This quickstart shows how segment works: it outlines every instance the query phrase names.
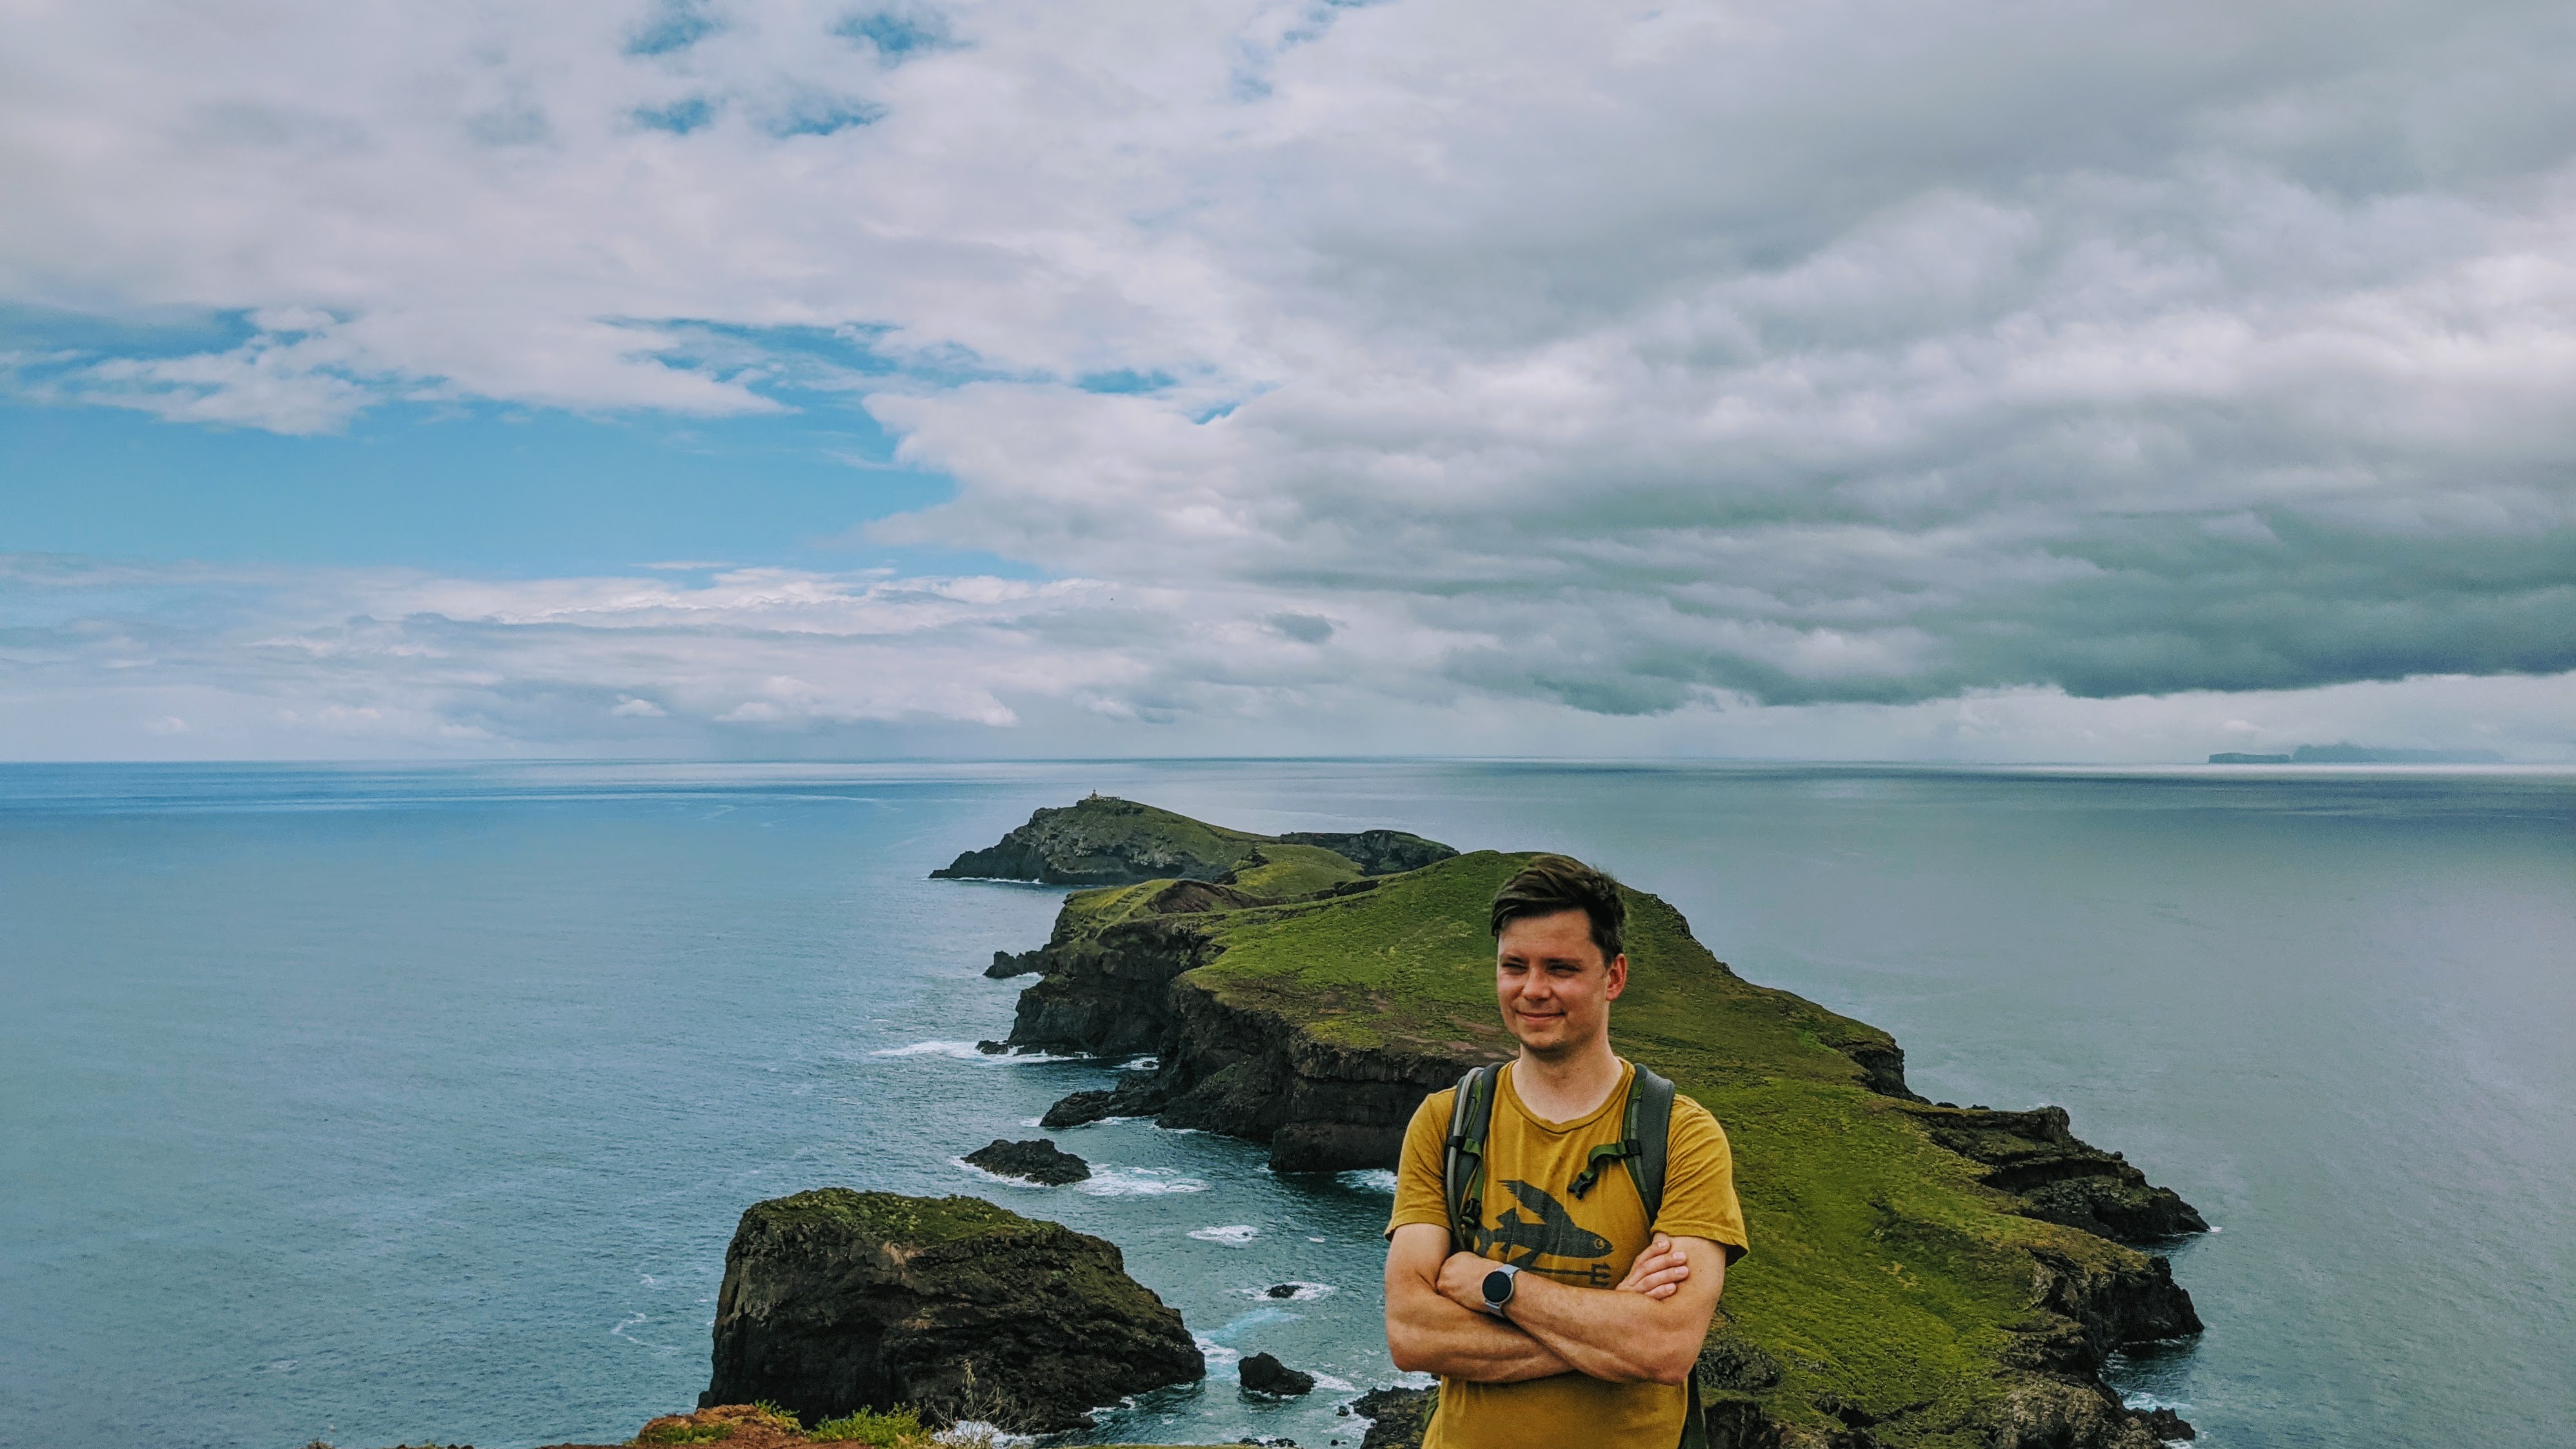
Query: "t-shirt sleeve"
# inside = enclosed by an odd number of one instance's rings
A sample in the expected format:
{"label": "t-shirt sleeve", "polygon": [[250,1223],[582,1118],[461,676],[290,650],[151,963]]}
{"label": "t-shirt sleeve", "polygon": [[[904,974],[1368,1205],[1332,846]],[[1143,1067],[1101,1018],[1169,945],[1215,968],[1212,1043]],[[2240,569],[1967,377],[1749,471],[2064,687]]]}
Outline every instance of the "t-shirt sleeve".
{"label": "t-shirt sleeve", "polygon": [[1386,1234],[1390,1237],[1397,1228],[1417,1223],[1449,1226],[1443,1179],[1443,1162],[1449,1121],[1455,1097],[1455,1087],[1430,1094],[1418,1107],[1406,1131],[1397,1173],[1396,1195]]}
{"label": "t-shirt sleeve", "polygon": [[1734,1186],[1730,1148],[1724,1132],[1707,1110],[1691,1098],[1677,1096],[1673,1111],[1664,1200],[1655,1228],[1669,1235],[1696,1237],[1722,1244],[1730,1264],[1749,1250],[1749,1239]]}

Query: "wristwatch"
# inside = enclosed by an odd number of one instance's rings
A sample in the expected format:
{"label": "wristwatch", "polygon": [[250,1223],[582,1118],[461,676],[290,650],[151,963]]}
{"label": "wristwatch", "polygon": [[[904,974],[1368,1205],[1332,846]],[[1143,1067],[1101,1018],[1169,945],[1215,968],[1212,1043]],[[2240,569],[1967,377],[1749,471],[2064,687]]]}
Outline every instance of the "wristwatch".
{"label": "wristwatch", "polygon": [[1505,1310],[1513,1298],[1517,1276],[1521,1270],[1518,1266],[1506,1264],[1497,1267],[1488,1273],[1482,1281],[1483,1306],[1487,1312],[1497,1317],[1508,1317]]}

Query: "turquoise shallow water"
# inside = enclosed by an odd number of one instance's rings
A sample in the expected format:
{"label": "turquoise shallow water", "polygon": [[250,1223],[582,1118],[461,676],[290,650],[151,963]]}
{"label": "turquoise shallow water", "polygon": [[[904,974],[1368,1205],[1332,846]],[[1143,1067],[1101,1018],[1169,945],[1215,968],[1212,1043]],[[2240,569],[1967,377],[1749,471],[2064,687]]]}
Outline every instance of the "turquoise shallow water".
{"label": "turquoise shallow water", "polygon": [[[1260,829],[1401,825],[1465,846],[1568,848],[1672,899],[1736,968],[1894,1030],[1926,1094],[2009,1107],[2053,1100],[2224,1228],[2176,1255],[2211,1331],[2191,1347],[2118,1366],[2125,1390],[2184,1407],[2211,1446],[2559,1446],[2576,1409],[2576,777],[2485,772],[2031,772],[1906,769],[1227,763],[987,766],[0,767],[0,1393],[8,1443],[270,1446],[620,1437],[704,1387],[712,1297],[734,1218],[749,1201],[823,1183],[982,1193],[1111,1238],[1217,1352],[1210,1382],[1117,1415],[1099,1436],[1205,1442],[1281,1433],[1312,1447],[1352,1438],[1332,1403],[1256,1406],[1234,1389],[1228,1355],[1264,1349],[1353,1386],[1387,1381],[1375,1284],[1383,1190],[1366,1178],[1276,1179],[1249,1144],[1124,1122],[1061,1135],[1103,1170],[1093,1192],[1004,1186],[951,1160],[1111,1073],[1092,1063],[992,1062],[964,1047],[1005,1027],[1016,986],[979,977],[993,950],[1038,943],[1057,900],[1038,888],[928,882],[923,872],[1049,805],[1097,788]],[[1283,1280],[1314,1285],[1284,1305],[1254,1295]]]}

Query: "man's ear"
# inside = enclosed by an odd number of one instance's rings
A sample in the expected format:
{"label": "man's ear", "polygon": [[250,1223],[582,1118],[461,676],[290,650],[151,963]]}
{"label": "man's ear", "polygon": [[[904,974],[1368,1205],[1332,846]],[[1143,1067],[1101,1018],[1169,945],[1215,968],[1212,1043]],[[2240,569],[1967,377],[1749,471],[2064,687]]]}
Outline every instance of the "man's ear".
{"label": "man's ear", "polygon": [[1605,1000],[1615,1000],[1622,994],[1628,977],[1628,966],[1627,959],[1623,953],[1611,959],[1605,970]]}

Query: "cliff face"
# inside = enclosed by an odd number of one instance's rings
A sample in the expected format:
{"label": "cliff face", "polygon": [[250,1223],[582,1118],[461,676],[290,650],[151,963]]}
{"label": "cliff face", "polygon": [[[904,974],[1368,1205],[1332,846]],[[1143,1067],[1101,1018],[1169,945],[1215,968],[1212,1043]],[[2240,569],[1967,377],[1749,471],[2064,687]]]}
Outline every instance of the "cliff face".
{"label": "cliff face", "polygon": [[[2122,1408],[2096,1374],[2118,1345],[2195,1333],[2201,1325],[2165,1262],[2123,1244],[2202,1228],[2196,1212],[2118,1157],[2080,1142],[2060,1109],[2003,1113],[1926,1103],[1905,1087],[1902,1052],[1887,1034],[1792,995],[1746,983],[1694,941],[1680,915],[1654,896],[1631,893],[1631,986],[1613,1015],[1617,1049],[1670,1075],[1727,1126],[1756,1248],[1728,1279],[1727,1311],[1704,1382],[1721,1443],[1824,1446],[2011,1444],[2073,1449],[2142,1449],[2168,1429]],[[1024,994],[1010,1044],[1025,1049],[1159,1054],[1158,1069],[1111,1092],[1076,1093],[1047,1116],[1050,1129],[1130,1114],[1268,1143],[1277,1171],[1393,1166],[1404,1126],[1423,1095],[1513,1048],[1495,1017],[1484,903],[1525,857],[1479,852],[1281,902],[1158,882],[1071,897],[1038,961],[1045,977]]]}
{"label": "cliff face", "polygon": [[2106,1153],[2074,1138],[2065,1109],[2051,1106],[2022,1113],[1952,1108],[1943,1104],[1920,1114],[1934,1142],[1992,1169],[1981,1177],[1983,1184],[2020,1197],[2025,1214],[2126,1242],[2148,1242],[2209,1230],[2205,1219],[2175,1193],[2152,1185],[2118,1153]]}
{"label": "cliff face", "polygon": [[1177,1313],[1126,1274],[1115,1245],[969,1197],[926,1199],[826,1188],[758,1204],[745,1212],[728,1252],[714,1331],[713,1375],[701,1407],[766,1401],[781,1405],[809,1424],[855,1411],[914,1406],[940,1421],[972,1417],[1030,1433],[1086,1427],[1088,1407],[1204,1375],[1204,1360]]}

